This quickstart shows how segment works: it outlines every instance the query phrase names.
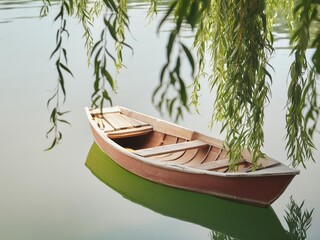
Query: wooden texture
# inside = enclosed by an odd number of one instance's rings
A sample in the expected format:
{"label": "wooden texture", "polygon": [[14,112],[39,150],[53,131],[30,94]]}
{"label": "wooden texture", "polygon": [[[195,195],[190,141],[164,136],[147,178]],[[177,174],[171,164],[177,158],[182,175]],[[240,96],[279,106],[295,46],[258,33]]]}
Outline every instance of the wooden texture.
{"label": "wooden texture", "polygon": [[[277,165],[279,164],[279,162],[269,157],[264,157],[266,158],[262,158],[258,159],[257,164],[258,168],[265,168]],[[253,161],[252,156],[248,150],[244,150],[242,153],[243,158],[248,162],[252,163]]]}
{"label": "wooden texture", "polygon": [[208,146],[208,144],[199,140],[193,140],[195,141],[190,141],[186,142],[173,144],[160,146],[159,147],[144,149],[135,151],[134,153],[141,156],[146,157],[148,157],[162,154],[169,153],[177,152],[185,150],[191,149]]}
{"label": "wooden texture", "polygon": [[103,108],[101,113],[101,109],[94,109],[90,110],[90,113],[94,115],[96,114],[107,113],[115,113],[120,112],[120,107],[119,107],[115,106],[117,107]]}
{"label": "wooden texture", "polygon": [[153,127],[146,123],[142,121],[131,118],[120,113],[120,108],[115,107],[109,110],[104,108],[102,116],[100,113],[102,111],[94,110],[92,114],[93,114],[93,119],[96,123],[98,127],[106,133],[109,137],[113,139],[129,137],[138,136],[146,134],[153,131]]}
{"label": "wooden texture", "polygon": [[228,172],[229,165],[227,157],[227,152],[222,141],[176,125],[121,107],[103,109],[103,115],[97,110],[86,109],[92,132],[96,142],[103,151],[122,167],[139,176],[155,182],[230,199],[261,206],[268,206],[280,196],[294,177],[300,172],[292,169],[269,157],[258,160],[257,171],[253,171],[252,154],[247,151],[242,151],[243,160],[238,163],[238,172]]}
{"label": "wooden texture", "polygon": [[[216,170],[222,168],[229,167],[229,159],[224,159],[220,160],[209,162],[204,163],[198,166],[195,166],[195,168],[205,170]],[[236,164],[237,165],[243,163],[245,163],[245,161],[243,160]]]}
{"label": "wooden texture", "polygon": [[179,126],[164,121],[158,120],[159,121],[155,122],[153,126],[155,131],[163,132],[163,133],[175,136],[179,138],[188,139],[186,140],[191,140],[194,132]]}
{"label": "wooden texture", "polygon": [[143,122],[129,117],[125,115],[121,114],[120,116],[128,122],[134,127],[136,127],[145,126],[149,124]]}
{"label": "wooden texture", "polygon": [[125,129],[114,131],[107,133],[107,136],[112,139],[124,138],[129,137],[139,136],[144,135],[148,133],[153,131],[153,130],[152,126],[147,126],[143,127],[135,128]]}
{"label": "wooden texture", "polygon": [[[115,130],[125,129],[126,128],[133,127],[132,125],[127,122],[123,122],[125,121],[121,118],[119,118],[118,114],[104,114],[103,117]],[[120,121],[120,119],[123,120],[123,121]]]}
{"label": "wooden texture", "polygon": [[103,129],[104,132],[114,131],[115,129],[107,122],[103,119],[101,119],[101,121],[103,128],[100,129]]}

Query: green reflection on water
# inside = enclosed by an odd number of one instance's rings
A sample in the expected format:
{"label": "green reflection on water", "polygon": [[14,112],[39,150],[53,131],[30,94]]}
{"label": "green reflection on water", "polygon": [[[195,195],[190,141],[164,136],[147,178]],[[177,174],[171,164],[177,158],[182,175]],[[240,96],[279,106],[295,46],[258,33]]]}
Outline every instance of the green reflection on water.
{"label": "green reflection on water", "polygon": [[218,232],[224,235],[239,239],[290,239],[288,234],[282,226],[278,218],[272,208],[260,208],[229,201],[211,196],[174,188],[154,183],[139,177],[130,173],[119,166],[115,162],[102,152],[96,144],[93,144],[87,157],[86,165],[97,178],[129,200],[152,210],[163,215],[200,225],[209,229],[215,234]]}

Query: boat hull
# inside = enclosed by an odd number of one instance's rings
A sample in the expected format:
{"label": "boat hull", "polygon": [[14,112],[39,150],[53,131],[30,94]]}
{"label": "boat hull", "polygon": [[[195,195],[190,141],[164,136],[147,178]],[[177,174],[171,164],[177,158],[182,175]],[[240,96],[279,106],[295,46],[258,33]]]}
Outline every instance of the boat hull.
{"label": "boat hull", "polygon": [[166,168],[158,165],[145,162],[135,158],[133,156],[129,151],[119,151],[119,146],[111,140],[102,136],[95,127],[91,126],[91,130],[94,138],[100,149],[115,161],[119,165],[130,172],[148,180],[166,185],[189,190],[202,193],[213,195],[224,198],[250,204],[261,206],[268,206],[280,196],[292,180],[295,175],[266,175],[256,176],[244,175],[226,176],[187,172],[178,169]]}
{"label": "boat hull", "polygon": [[[86,161],[86,165],[94,175],[108,186],[130,201],[152,210],[163,215],[202,226],[216,232],[222,233],[231,239],[252,239],[267,240],[274,239],[289,240],[290,238],[281,224],[276,214],[271,207],[263,208],[231,201],[205,194],[168,187],[162,184],[157,184],[139,177],[129,172],[122,168],[109,157],[102,152],[96,144],[93,144],[88,154]],[[254,227],[251,226],[254,219]]]}

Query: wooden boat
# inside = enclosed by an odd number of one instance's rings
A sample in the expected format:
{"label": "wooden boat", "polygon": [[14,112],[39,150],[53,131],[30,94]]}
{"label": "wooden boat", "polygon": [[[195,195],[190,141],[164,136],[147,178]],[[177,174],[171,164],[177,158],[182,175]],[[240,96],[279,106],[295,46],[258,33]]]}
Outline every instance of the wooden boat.
{"label": "wooden boat", "polygon": [[222,141],[168,122],[161,120],[121,107],[112,107],[101,110],[86,108],[86,113],[89,120],[93,136],[99,147],[119,165],[129,171],[139,176],[152,181],[171,186],[194,191],[261,206],[268,206],[280,196],[298,172],[269,157],[258,160],[258,167],[256,171],[252,171],[252,157],[248,151],[243,151],[242,158],[237,165],[238,172],[228,172],[229,165],[226,151]]}
{"label": "wooden boat", "polygon": [[262,208],[255,206],[240,203],[227,200],[213,196],[171,187],[146,180],[127,171],[114,162],[111,158],[102,152],[94,142],[86,158],[86,165],[96,177],[119,194],[124,198],[132,202],[140,205],[162,215],[199,225],[226,237],[221,239],[254,239],[265,240],[276,239],[287,240],[292,239],[282,225],[277,215],[271,207]]}

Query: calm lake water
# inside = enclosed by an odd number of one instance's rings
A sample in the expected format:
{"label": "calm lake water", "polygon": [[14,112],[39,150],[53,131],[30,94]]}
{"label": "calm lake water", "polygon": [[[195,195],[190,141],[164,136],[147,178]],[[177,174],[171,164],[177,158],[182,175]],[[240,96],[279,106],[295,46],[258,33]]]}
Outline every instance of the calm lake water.
{"label": "calm lake water", "polygon": [[[170,188],[152,183],[139,178],[121,169],[102,153],[94,143],[84,113],[84,107],[90,105],[90,97],[92,93],[92,70],[87,68],[81,24],[70,18],[67,27],[71,35],[67,42],[69,65],[74,74],[74,78],[67,81],[68,97],[63,109],[72,110],[67,117],[73,126],[63,128],[63,143],[51,151],[47,152],[43,151],[51,142],[45,139],[45,134],[49,127],[49,112],[46,107],[46,102],[54,86],[57,77],[53,62],[48,59],[55,46],[55,36],[58,25],[52,22],[58,8],[52,8],[49,17],[40,20],[38,17],[42,1],[0,1],[0,107],[1,111],[0,140],[1,157],[0,180],[0,239],[8,240],[67,239],[117,240],[132,239],[198,240],[224,239],[290,239],[289,228],[285,218],[290,212],[287,207],[293,199],[299,206],[304,201],[302,211],[313,211],[311,226],[307,231],[307,239],[320,239],[320,194],[319,190],[320,174],[320,163],[307,162],[307,169],[300,168],[301,174],[295,178],[283,195],[269,208],[263,209],[231,202],[208,196]],[[128,35],[128,43],[136,50],[132,57],[130,51],[126,51],[124,56],[126,67],[118,76],[119,93],[114,96],[114,103],[158,117],[159,115],[151,104],[151,94],[158,81],[160,69],[165,61],[166,30],[158,35],[156,30],[161,14],[150,23],[146,18],[147,10],[146,5],[139,3],[131,3],[129,12],[132,37]],[[288,69],[292,58],[289,54],[287,35],[283,26],[278,24],[275,30],[277,49],[271,60],[271,65],[275,67],[272,100],[266,111],[265,130],[265,151],[271,156],[287,164],[284,137],[286,93]],[[203,88],[200,109],[201,115],[193,114],[186,115],[181,125],[222,138],[217,130],[209,130],[208,125],[211,115],[213,97]],[[98,36],[102,26],[101,22],[97,20],[93,33]],[[316,146],[320,147],[320,137],[316,135]],[[320,153],[315,152],[316,160],[320,161]]]}

